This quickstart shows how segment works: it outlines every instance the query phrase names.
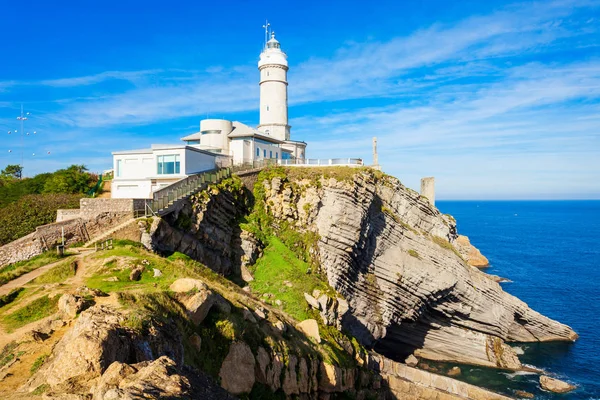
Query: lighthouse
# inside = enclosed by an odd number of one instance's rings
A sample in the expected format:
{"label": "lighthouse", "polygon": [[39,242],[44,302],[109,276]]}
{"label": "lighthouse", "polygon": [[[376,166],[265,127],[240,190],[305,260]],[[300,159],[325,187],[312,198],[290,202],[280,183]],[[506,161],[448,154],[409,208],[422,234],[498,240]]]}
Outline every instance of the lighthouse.
{"label": "lighthouse", "polygon": [[271,32],[270,37],[260,55],[258,66],[260,73],[260,116],[258,130],[270,136],[282,141],[290,141],[290,127],[288,124],[288,88],[287,75],[288,67],[287,56],[281,49],[280,43],[275,37],[275,33]]}

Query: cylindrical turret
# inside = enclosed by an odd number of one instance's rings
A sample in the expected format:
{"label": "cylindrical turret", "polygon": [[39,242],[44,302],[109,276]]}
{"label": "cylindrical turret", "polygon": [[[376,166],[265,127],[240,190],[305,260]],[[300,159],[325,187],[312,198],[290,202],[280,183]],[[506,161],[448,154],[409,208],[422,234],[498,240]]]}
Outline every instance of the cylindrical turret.
{"label": "cylindrical turret", "polygon": [[280,44],[275,38],[275,34],[271,33],[271,38],[266,44],[265,48],[261,54],[258,66],[260,73],[260,122],[258,129],[263,132],[280,140],[289,140],[290,136],[290,126],[288,125],[287,74],[288,69],[287,56],[280,48]]}

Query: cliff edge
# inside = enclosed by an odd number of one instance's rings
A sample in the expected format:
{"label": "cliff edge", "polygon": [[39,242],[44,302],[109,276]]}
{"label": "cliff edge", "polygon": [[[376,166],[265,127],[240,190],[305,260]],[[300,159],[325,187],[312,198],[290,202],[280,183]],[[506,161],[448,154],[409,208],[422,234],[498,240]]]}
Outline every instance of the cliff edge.
{"label": "cliff edge", "polygon": [[505,342],[574,341],[578,335],[569,327],[546,317],[528,307],[525,303],[507,293],[487,275],[467,263],[456,247],[466,247],[458,236],[454,219],[441,213],[418,194],[402,185],[399,180],[370,169],[331,169],[289,168],[268,170],[262,173],[255,191],[256,197],[255,213],[264,211],[268,217],[262,224],[269,223],[276,230],[286,229],[315,233],[315,242],[306,244],[311,257],[326,277],[329,284],[348,301],[350,311],[343,316],[342,326],[364,344],[392,358],[401,359],[413,352],[420,357],[433,360],[450,361],[507,369],[520,369],[521,364],[516,354]]}

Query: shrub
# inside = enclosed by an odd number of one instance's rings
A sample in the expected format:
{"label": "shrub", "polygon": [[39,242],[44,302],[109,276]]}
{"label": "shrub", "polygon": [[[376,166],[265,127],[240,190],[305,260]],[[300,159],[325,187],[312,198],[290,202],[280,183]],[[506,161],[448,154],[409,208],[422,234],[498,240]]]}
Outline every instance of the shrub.
{"label": "shrub", "polygon": [[54,222],[56,218],[56,213],[58,209],[71,209],[79,207],[79,201],[82,195],[78,194],[37,194],[25,196],[3,208],[0,213],[0,242],[1,246],[26,235],[34,231],[38,226]]}

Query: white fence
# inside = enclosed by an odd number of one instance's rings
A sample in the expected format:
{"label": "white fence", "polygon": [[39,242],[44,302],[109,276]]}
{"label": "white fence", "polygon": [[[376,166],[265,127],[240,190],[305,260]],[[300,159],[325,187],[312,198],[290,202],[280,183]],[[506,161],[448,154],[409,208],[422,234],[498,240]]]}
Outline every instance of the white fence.
{"label": "white fence", "polygon": [[289,166],[302,166],[307,167],[330,166],[351,166],[356,167],[364,165],[363,160],[358,158],[335,158],[333,159],[292,159],[278,160],[278,165]]}

